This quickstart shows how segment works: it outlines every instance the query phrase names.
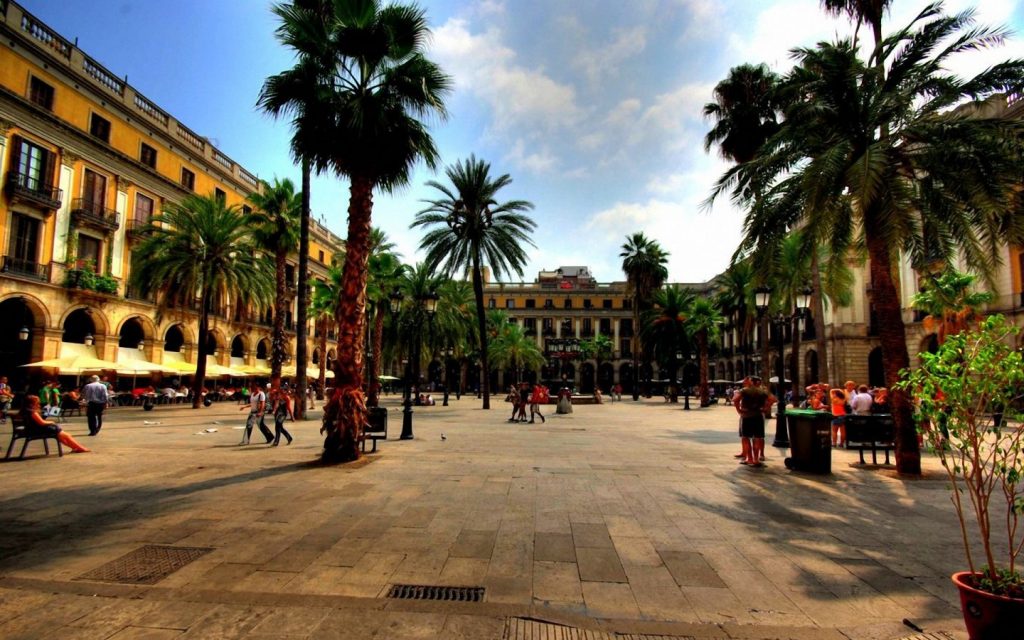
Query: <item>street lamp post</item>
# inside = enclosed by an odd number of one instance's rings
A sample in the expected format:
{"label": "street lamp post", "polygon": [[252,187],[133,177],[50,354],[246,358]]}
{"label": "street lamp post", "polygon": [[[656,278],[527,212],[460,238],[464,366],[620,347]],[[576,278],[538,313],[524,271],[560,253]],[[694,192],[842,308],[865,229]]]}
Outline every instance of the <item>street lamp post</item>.
{"label": "street lamp post", "polygon": [[[776,366],[776,373],[779,396],[776,423],[776,432],[772,446],[779,447],[789,447],[789,442],[785,411],[786,404],[785,393],[785,376],[784,353],[783,326],[795,319],[802,319],[806,316],[812,291],[806,287],[795,296],[796,308],[794,312],[788,315],[779,313],[770,318],[770,323],[776,326],[776,344],[778,355]],[[759,287],[755,292],[755,304],[760,318],[767,312],[771,299],[771,289],[766,287]],[[795,366],[799,366],[799,362],[794,362]]]}
{"label": "street lamp post", "polygon": [[449,346],[443,350],[444,362],[444,379],[443,406],[449,406],[450,368],[450,360],[454,350]]}

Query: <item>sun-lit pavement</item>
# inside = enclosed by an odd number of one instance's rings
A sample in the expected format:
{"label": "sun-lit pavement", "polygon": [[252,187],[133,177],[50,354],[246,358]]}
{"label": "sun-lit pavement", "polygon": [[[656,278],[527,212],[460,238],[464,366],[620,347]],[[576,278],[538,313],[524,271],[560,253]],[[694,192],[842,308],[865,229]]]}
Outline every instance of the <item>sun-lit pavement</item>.
{"label": "sun-lit pavement", "polygon": [[[98,438],[85,437],[84,418],[72,418],[66,426],[96,451],[0,464],[0,637],[7,638],[359,638],[475,638],[528,637],[513,622],[529,617],[602,633],[731,638],[900,638],[915,634],[902,620],[962,638],[959,605],[948,575],[961,568],[958,531],[933,459],[925,480],[900,481],[889,472],[851,468],[856,452],[835,452],[831,478],[791,473],[782,465],[782,451],[770,448],[765,469],[737,466],[736,416],[725,406],[690,411],[655,400],[578,407],[568,417],[549,414],[546,424],[509,424],[509,405],[498,401],[485,413],[474,397],[415,411],[415,441],[397,441],[401,420],[396,398],[390,397],[390,435],[378,453],[350,466],[321,467],[319,420],[288,424],[296,438],[293,446],[238,445],[245,413],[229,402],[196,411],[182,407],[114,409]],[[76,578],[147,544],[213,549],[152,586],[132,586]],[[385,599],[391,584],[478,586],[486,589],[482,604]],[[33,442],[28,454],[40,457],[42,444]]]}

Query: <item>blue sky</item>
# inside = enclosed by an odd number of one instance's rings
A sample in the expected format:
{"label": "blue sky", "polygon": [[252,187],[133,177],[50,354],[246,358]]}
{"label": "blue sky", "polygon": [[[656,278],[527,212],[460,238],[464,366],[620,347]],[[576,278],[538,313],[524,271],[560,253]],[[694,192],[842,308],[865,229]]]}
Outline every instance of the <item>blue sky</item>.
{"label": "blue sky", "polygon": [[[622,280],[618,251],[628,233],[643,231],[670,251],[670,280],[684,282],[703,281],[724,270],[741,235],[742,213],[724,201],[707,212],[700,205],[727,164],[703,150],[702,139],[710,124],[701,117],[701,108],[730,67],[746,62],[766,62],[780,72],[789,68],[788,49],[853,33],[849,22],[824,16],[817,0],[475,0],[423,1],[434,33],[430,53],[456,81],[447,122],[431,124],[445,165],[475,154],[491,163],[493,172],[510,174],[515,182],[500,193],[501,199],[527,199],[537,206],[531,215],[538,224],[524,279],[531,282],[539,270],[566,265],[589,265],[600,281]],[[90,54],[196,132],[213,140],[219,149],[261,177],[300,177],[288,154],[289,124],[260,114],[254,106],[263,79],[292,65],[292,56],[273,39],[274,20],[266,0],[19,0],[21,4]],[[388,232],[408,263],[417,260],[418,232],[407,227],[432,190],[423,186],[428,179],[445,179],[420,166],[405,190],[375,196],[374,224]],[[312,186],[313,213],[344,237],[348,182],[321,175]],[[977,5],[979,21],[1024,32],[1024,0],[947,1],[949,11]],[[963,74],[1008,57],[1024,57],[1024,37],[1015,36],[1005,47],[965,57],[955,70]],[[903,24],[927,2],[895,0],[889,28]]]}

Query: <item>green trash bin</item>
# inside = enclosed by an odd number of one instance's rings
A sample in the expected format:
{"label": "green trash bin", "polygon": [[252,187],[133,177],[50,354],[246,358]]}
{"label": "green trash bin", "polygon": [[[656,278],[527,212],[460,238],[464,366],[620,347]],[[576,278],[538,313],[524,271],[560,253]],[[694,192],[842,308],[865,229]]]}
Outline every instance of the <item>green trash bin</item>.
{"label": "green trash bin", "polygon": [[831,413],[804,409],[794,409],[786,411],[790,441],[791,457],[785,459],[785,464],[788,469],[824,474],[831,474]]}

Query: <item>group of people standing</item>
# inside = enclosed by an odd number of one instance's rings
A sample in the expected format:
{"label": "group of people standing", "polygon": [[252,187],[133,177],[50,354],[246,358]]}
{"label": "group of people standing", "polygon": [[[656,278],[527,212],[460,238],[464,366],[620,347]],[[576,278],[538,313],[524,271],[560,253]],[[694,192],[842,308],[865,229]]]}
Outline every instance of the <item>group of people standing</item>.
{"label": "group of people standing", "polygon": [[832,388],[823,383],[809,385],[806,389],[807,399],[800,405],[804,408],[821,411],[830,411],[833,417],[831,428],[831,446],[836,447],[844,447],[846,442],[846,432],[845,423],[847,415],[866,415],[891,413],[887,389],[881,388],[870,389],[867,385],[860,384],[847,380],[842,388]]}
{"label": "group of people standing", "polygon": [[[549,392],[546,386],[538,384],[531,385],[527,381],[517,385],[510,385],[506,401],[513,404],[512,415],[507,422],[524,422],[535,423],[535,419],[538,415],[543,424],[546,420],[540,409],[540,405],[549,403]],[[527,406],[531,413],[527,421],[526,413]]]}

